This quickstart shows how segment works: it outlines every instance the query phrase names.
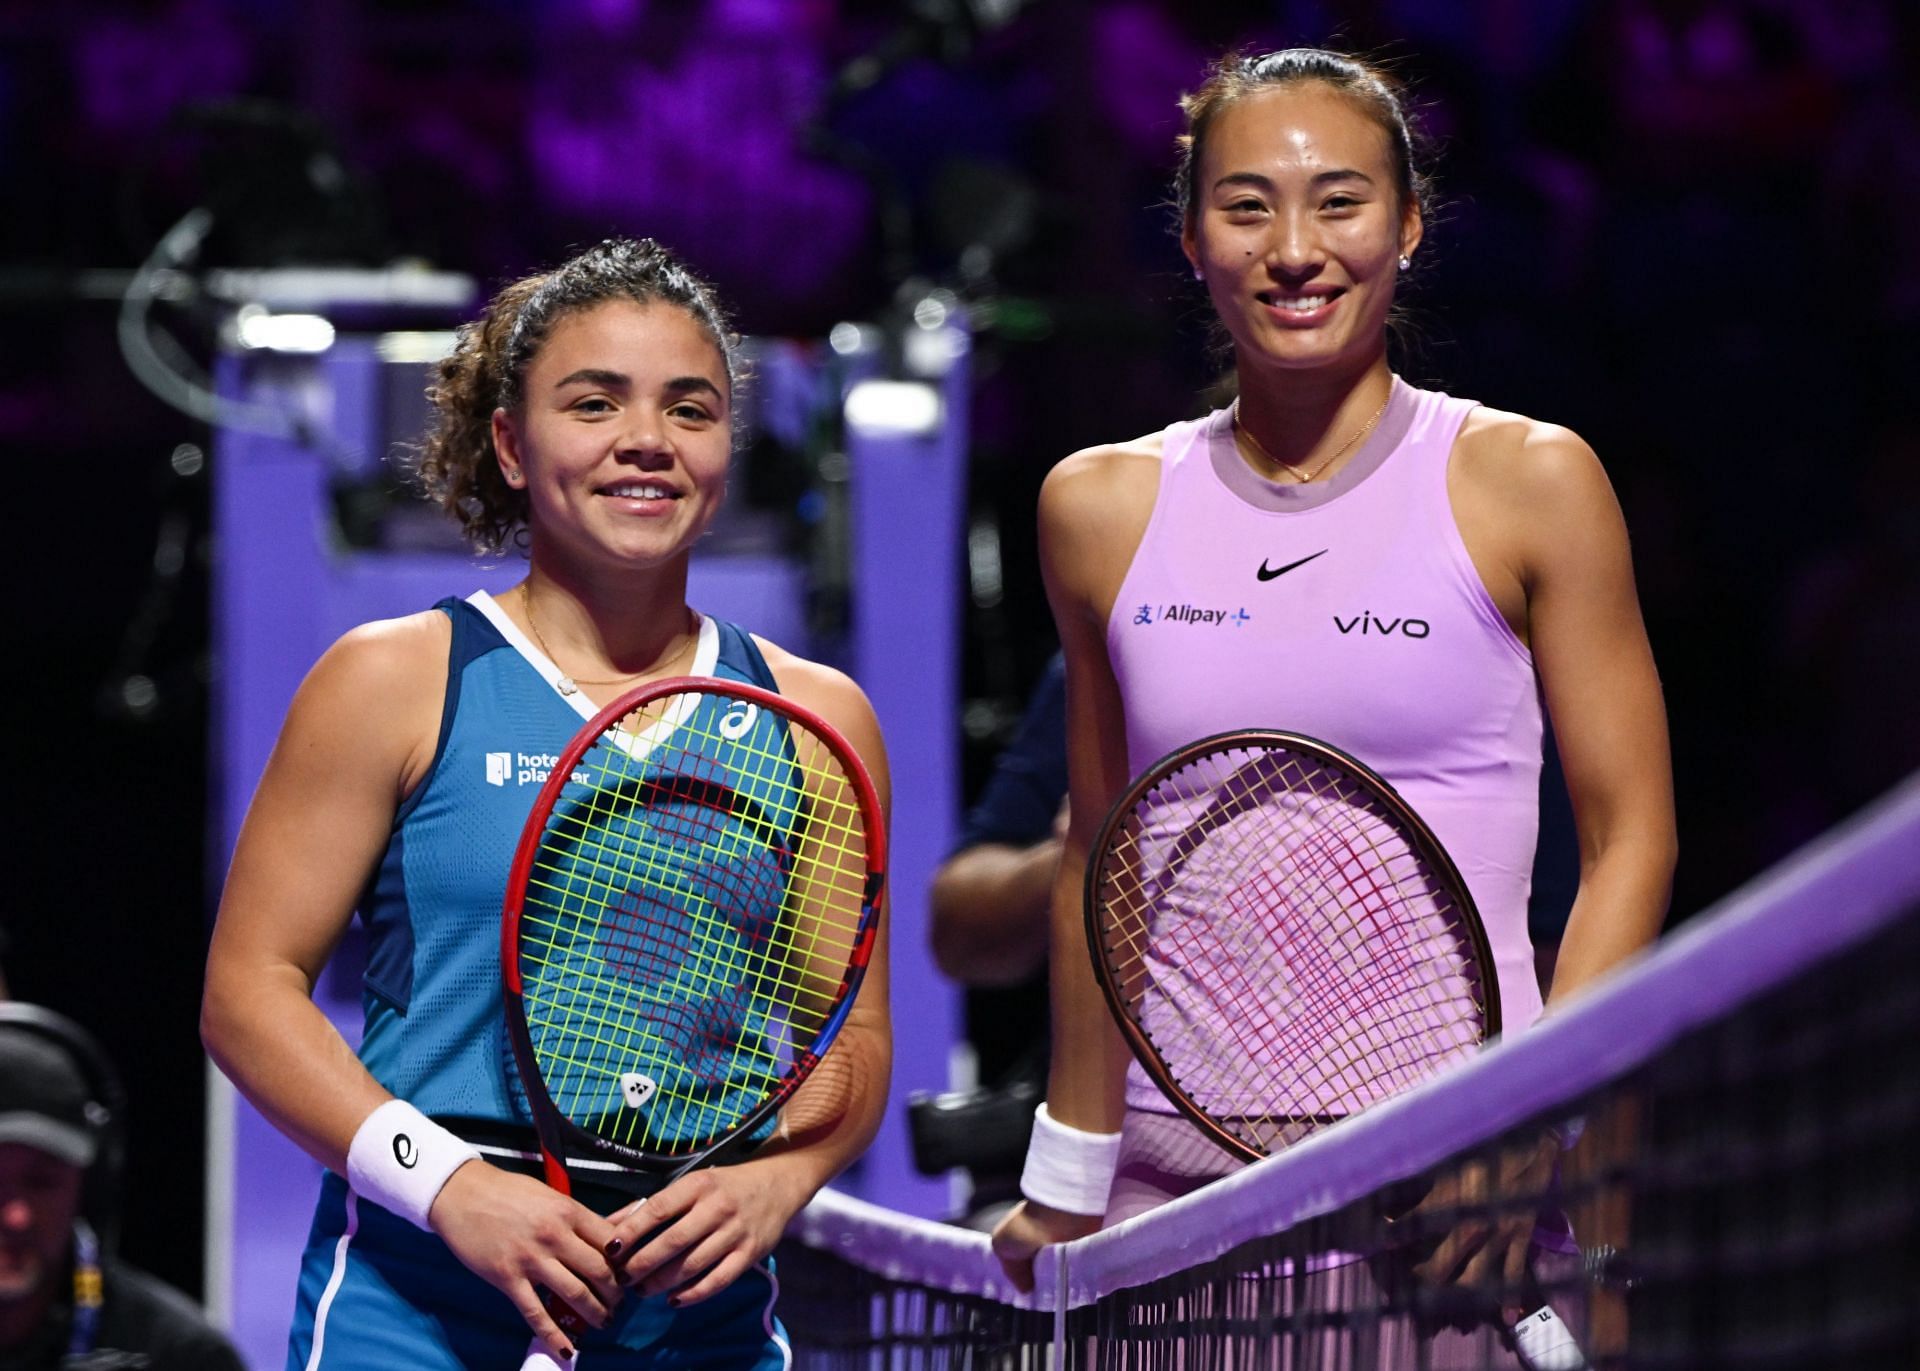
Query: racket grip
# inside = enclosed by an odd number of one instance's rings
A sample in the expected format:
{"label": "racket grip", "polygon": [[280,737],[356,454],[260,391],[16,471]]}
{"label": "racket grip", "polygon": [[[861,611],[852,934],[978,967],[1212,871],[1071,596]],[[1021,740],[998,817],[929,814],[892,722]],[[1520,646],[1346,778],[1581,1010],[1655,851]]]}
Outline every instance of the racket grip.
{"label": "racket grip", "polygon": [[[578,1354],[563,1360],[556,1358],[540,1338],[535,1337],[530,1343],[520,1371],[573,1371]],[[577,1348],[579,1339],[586,1330],[586,1324],[574,1310],[550,1294],[543,1294],[543,1303],[562,1331]]]}
{"label": "racket grip", "polygon": [[577,1358],[570,1358],[564,1361],[557,1360],[537,1337],[531,1343],[526,1357],[522,1365],[521,1371],[573,1371]]}
{"label": "racket grip", "polygon": [[1517,1351],[1524,1365],[1534,1371],[1590,1371],[1589,1364],[1569,1329],[1550,1306],[1544,1304],[1517,1322],[1512,1330]]}

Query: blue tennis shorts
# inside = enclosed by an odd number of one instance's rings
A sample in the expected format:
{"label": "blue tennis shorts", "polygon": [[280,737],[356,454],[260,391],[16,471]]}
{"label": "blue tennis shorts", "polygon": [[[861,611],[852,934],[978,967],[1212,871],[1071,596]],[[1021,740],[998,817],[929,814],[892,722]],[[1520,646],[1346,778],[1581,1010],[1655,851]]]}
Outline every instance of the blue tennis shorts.
{"label": "blue tennis shorts", "polygon": [[[530,1330],[506,1296],[464,1267],[440,1239],[352,1192],[340,1177],[327,1173],[303,1258],[287,1362],[290,1371],[518,1371],[530,1343]],[[787,1371],[792,1361],[787,1335],[773,1314],[778,1288],[769,1257],[713,1298],[677,1311],[662,1297],[627,1296],[606,1329],[588,1330],[578,1341],[578,1371]]]}

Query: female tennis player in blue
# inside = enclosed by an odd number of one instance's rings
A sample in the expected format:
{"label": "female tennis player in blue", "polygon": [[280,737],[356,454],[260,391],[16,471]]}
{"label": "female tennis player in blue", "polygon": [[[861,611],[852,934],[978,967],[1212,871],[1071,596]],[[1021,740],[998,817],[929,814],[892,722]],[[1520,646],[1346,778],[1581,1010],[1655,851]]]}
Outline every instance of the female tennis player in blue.
{"label": "female tennis player in blue", "polygon": [[[1053,1073],[1028,1162],[1027,1201],[998,1228],[994,1246],[1017,1283],[1030,1282],[1033,1253],[1199,1185],[1227,1168],[1223,1154],[1180,1156],[1183,1123],[1143,1075],[1123,1084],[1128,1059],[1085,955],[1080,888],[1095,833],[1130,778],[1179,745],[1236,727],[1282,727],[1317,737],[1371,764],[1434,829],[1473,891],[1498,969],[1505,1032],[1522,1030],[1542,1012],[1524,925],[1545,712],[1551,714],[1578,826],[1583,867],[1550,998],[1559,1003],[1653,939],[1663,916],[1676,849],[1664,712],[1637,601],[1621,512],[1594,452],[1566,429],[1409,386],[1389,368],[1386,334],[1399,283],[1420,256],[1426,218],[1415,141],[1398,89],[1375,68],[1336,53],[1303,49],[1225,59],[1184,106],[1188,127],[1178,189],[1184,250],[1232,346],[1239,397],[1231,407],[1156,435],[1076,453],[1049,473],[1039,504],[1041,560],[1066,661],[1070,823],[1053,899]],[[1421,1273],[1439,1282],[1517,1275],[1534,1225],[1528,1219],[1454,1231]]]}
{"label": "female tennis player in blue", "polygon": [[[778,691],[834,726],[867,764],[885,805],[884,751],[872,710],[854,683],[688,606],[688,558],[725,496],[736,369],[734,342],[708,288],[651,241],[611,240],[501,291],[442,366],[422,472],[431,490],[483,548],[500,550],[525,535],[527,578],[497,600],[483,593],[349,632],[322,657],[298,692],[238,839],[211,948],[202,1027],[209,1052],[252,1102],[328,1168],[301,1276],[289,1368],[518,1367],[531,1329],[557,1358],[581,1352],[588,1367],[783,1367],[789,1362],[767,1256],[791,1216],[871,1139],[884,1106],[890,1054],[883,937],[835,1046],[786,1111],[787,1125],[746,1162],[691,1172],[643,1202],[565,1198],[505,1155],[533,1147],[500,1005],[500,916],[514,846],[547,771],[586,718],[633,685],[676,675],[718,676]],[[370,931],[364,1042],[356,1056],[311,1001],[310,988],[357,909]],[[578,1348],[541,1303],[546,1290],[590,1325]]]}

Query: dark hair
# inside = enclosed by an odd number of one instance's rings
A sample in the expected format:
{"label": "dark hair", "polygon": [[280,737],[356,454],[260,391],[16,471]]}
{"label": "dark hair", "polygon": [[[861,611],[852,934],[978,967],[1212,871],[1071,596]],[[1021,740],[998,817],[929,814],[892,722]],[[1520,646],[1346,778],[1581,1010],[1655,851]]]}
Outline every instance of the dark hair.
{"label": "dark hair", "polygon": [[1200,87],[1180,100],[1187,128],[1179,137],[1180,158],[1173,192],[1182,227],[1190,222],[1199,198],[1198,178],[1206,139],[1221,113],[1240,99],[1261,89],[1318,81],[1347,96],[1387,134],[1393,158],[1396,184],[1402,207],[1412,203],[1425,216],[1431,205],[1431,187],[1424,166],[1426,149],[1408,117],[1405,88],[1383,68],[1353,56],[1317,48],[1294,48],[1257,55],[1229,53],[1214,64]]}
{"label": "dark hair", "polygon": [[526,370],[560,320],[611,300],[664,301],[686,310],[708,335],[723,358],[730,388],[741,376],[739,344],[711,288],[661,245],[650,239],[610,238],[581,252],[554,269],[512,281],[497,292],[479,318],[460,329],[454,351],[441,362],[427,395],[438,416],[417,460],[416,472],[428,496],[459,520],[467,535],[485,552],[502,552],[526,520],[528,507],[525,492],[507,485],[495,458],[490,424],[495,409],[517,407]]}

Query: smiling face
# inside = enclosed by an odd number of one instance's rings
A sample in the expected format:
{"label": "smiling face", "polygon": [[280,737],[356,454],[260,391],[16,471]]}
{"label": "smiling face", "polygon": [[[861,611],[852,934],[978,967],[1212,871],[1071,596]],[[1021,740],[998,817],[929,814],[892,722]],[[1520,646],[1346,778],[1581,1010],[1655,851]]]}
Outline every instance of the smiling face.
{"label": "smiling face", "polygon": [[692,315],[676,304],[615,299],[560,318],[525,371],[516,408],[494,413],[494,447],[507,481],[527,492],[535,556],[560,556],[581,564],[623,570],[659,566],[684,557],[711,522],[723,498],[731,446],[729,384],[724,360],[714,341]]}
{"label": "smiling face", "polygon": [[1237,99],[1215,117],[1200,155],[1194,198],[1181,240],[1188,258],[1204,275],[1212,302],[1234,343],[1238,365],[1296,370],[1349,363],[1365,366],[1380,356],[1401,255],[1412,253],[1422,236],[1418,207],[1399,192],[1389,135],[1354,99],[1317,80],[1267,87]]}

